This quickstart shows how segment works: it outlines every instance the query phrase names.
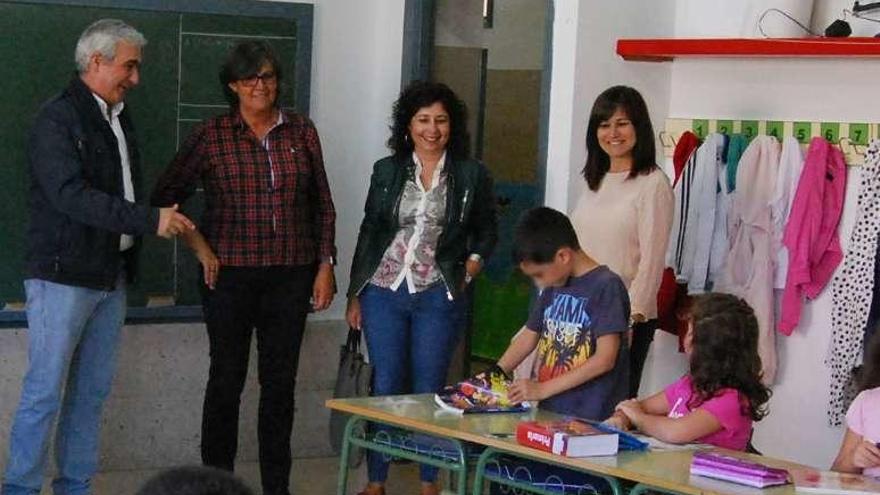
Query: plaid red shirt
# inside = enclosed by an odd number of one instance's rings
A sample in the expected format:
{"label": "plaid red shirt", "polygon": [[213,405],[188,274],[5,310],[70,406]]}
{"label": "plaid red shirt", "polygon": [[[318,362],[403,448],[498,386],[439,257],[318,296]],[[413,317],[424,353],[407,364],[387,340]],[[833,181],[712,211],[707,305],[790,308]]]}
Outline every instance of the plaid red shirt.
{"label": "plaid red shirt", "polygon": [[283,112],[279,124],[270,131],[262,143],[236,112],[206,120],[197,126],[180,148],[173,161],[160,178],[152,197],[154,206],[181,204],[195,191],[196,184],[200,178],[205,191],[206,207],[200,229],[222,264],[229,266],[250,266],[304,265],[335,257],[335,211],[324,167],[319,137],[313,123],[305,116]]}

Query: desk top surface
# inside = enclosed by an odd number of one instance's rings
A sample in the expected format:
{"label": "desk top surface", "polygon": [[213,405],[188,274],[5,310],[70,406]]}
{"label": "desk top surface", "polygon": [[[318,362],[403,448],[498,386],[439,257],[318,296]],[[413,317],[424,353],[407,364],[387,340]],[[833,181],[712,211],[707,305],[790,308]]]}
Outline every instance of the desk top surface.
{"label": "desk top surface", "polygon": [[[692,475],[689,471],[694,448],[655,450],[648,452],[622,452],[616,456],[604,457],[572,458],[557,456],[519,445],[513,436],[519,422],[527,420],[555,420],[563,416],[545,411],[535,410],[524,413],[501,413],[460,415],[441,410],[434,402],[432,395],[415,395],[328,400],[327,407],[332,409],[405,428],[491,447],[507,452],[539,460],[545,460],[579,469],[625,479],[659,488],[694,495],[779,495],[796,493],[793,485],[760,490]],[[724,451],[726,453],[790,471],[795,480],[817,475],[816,469],[783,460]],[[880,492],[880,482],[876,485]]]}

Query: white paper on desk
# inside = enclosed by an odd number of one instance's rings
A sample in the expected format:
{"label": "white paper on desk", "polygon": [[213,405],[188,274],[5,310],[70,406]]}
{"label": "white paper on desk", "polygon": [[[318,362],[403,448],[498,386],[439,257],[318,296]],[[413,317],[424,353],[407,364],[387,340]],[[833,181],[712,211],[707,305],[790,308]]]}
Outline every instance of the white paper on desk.
{"label": "white paper on desk", "polygon": [[406,397],[398,397],[391,396],[380,399],[383,406],[388,405],[395,413],[402,413],[407,407],[420,404],[419,401]]}

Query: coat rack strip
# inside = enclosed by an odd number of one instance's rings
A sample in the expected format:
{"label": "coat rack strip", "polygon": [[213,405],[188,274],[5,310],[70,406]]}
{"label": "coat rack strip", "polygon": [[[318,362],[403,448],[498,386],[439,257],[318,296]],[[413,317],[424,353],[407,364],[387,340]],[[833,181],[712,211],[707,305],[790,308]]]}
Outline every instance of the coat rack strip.
{"label": "coat rack strip", "polygon": [[806,147],[814,136],[823,137],[838,146],[844,154],[848,165],[857,166],[864,164],[865,153],[870,142],[880,136],[880,124],[874,123],[761,120],[711,119],[675,119],[666,119],[664,130],[659,133],[659,140],[666,156],[671,158],[680,136],[687,131],[691,131],[702,139],[710,133],[741,134],[750,140],[759,135],[771,135],[781,140],[787,136],[794,136],[802,146]]}

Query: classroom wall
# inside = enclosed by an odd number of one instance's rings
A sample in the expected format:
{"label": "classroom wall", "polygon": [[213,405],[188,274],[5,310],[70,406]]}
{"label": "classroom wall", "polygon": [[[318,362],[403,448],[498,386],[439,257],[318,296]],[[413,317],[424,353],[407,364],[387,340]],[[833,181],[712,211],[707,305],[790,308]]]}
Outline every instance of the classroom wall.
{"label": "classroom wall", "polygon": [[[880,65],[868,60],[793,59],[688,59],[670,63],[672,72],[668,117],[684,117],[825,121],[877,122],[880,112],[880,101],[872,97],[880,72]],[[836,455],[843,429],[828,426],[825,413],[828,394],[829,375],[824,360],[829,344],[832,306],[829,288],[815,300],[805,305],[801,325],[791,337],[778,336],[777,348],[780,360],[778,379],[770,405],[771,415],[757,425],[755,443],[765,454],[784,457],[826,469]],[[658,333],[658,338],[646,368],[643,392],[655,391],[686,369],[673,337]],[[854,221],[860,169],[852,167],[848,176],[847,196],[840,233],[845,250]],[[818,0],[814,10],[813,25],[823,29],[851,2]],[[691,0],[679,0],[679,9]]]}
{"label": "classroom wall", "polygon": [[[337,241],[340,265],[336,269],[340,290],[347,289],[349,267],[373,161],[385,153],[384,142],[390,107],[400,88],[404,0],[384,0],[380,2],[352,2],[340,0],[312,0],[315,6],[311,111],[322,140],[326,165],[337,210]],[[102,441],[102,468],[119,470],[152,468],[200,462],[198,453],[201,406],[208,362],[207,340],[203,324],[131,325],[123,329],[117,378],[106,409]],[[327,435],[327,412],[322,403],[331,396],[339,350],[347,328],[343,320],[344,296],[339,296],[330,310],[310,318],[301,356],[293,449],[295,457],[331,456]],[[6,464],[9,428],[18,400],[27,357],[27,341],[25,329],[0,329],[0,472]],[[242,405],[239,460],[256,461],[256,412],[258,388],[254,353]]]}

